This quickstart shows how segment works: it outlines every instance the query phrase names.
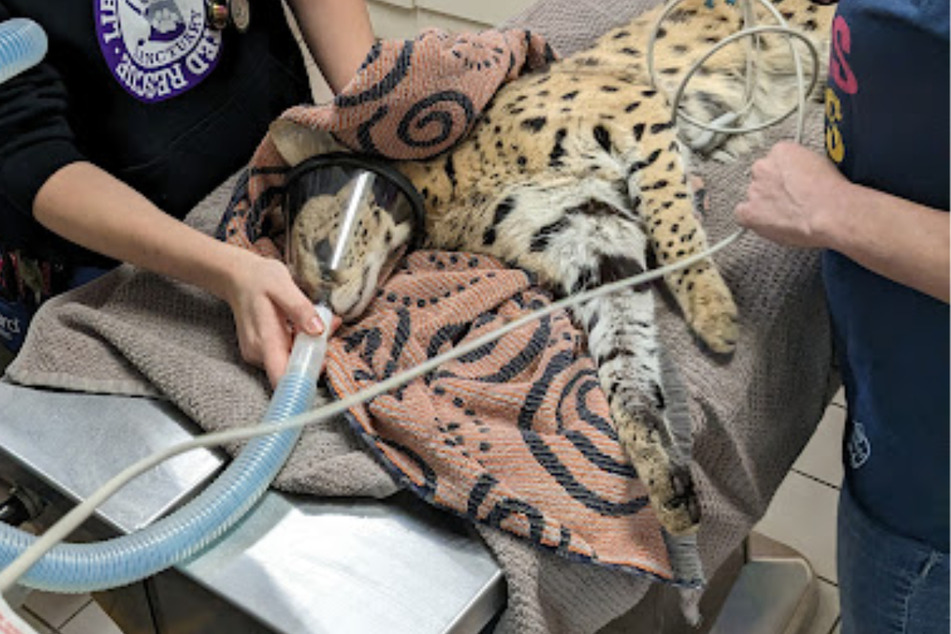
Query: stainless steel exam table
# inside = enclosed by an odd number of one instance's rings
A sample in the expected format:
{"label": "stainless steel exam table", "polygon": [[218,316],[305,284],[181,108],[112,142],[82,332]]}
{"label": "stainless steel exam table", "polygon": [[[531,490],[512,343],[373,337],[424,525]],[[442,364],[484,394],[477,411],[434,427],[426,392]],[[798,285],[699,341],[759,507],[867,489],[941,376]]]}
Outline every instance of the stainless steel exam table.
{"label": "stainless steel exam table", "polygon": [[[97,597],[129,632],[276,632],[302,634],[322,632],[459,633],[481,631],[501,610],[505,601],[505,579],[484,545],[464,522],[435,511],[406,493],[382,501],[294,497],[270,491],[243,522],[195,560],[136,585]],[[197,429],[180,412],[163,402],[149,399],[36,390],[0,382],[0,480],[30,488],[49,504],[36,523],[49,523],[124,467],[145,455],[187,439]],[[80,538],[101,538],[135,530],[164,515],[190,497],[223,466],[222,454],[199,449],[167,462],[129,484],[100,508],[97,518],[85,525]]]}

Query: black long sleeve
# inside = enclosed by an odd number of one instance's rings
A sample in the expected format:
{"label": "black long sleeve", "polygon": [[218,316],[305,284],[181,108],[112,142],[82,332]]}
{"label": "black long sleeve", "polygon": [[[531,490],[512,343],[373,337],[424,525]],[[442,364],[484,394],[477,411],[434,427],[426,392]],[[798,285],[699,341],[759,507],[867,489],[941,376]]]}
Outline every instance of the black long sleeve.
{"label": "black long sleeve", "polygon": [[272,121],[287,107],[311,100],[302,57],[278,3],[259,3],[247,33],[209,31],[204,22],[204,0],[0,0],[0,21],[12,17],[29,17],[45,28],[50,49],[43,63],[0,86],[0,247],[28,247],[35,252],[68,253],[69,259],[97,260],[92,255],[52,235],[33,220],[31,210],[37,191],[55,171],[74,161],[88,160],[139,191],[166,213],[181,218],[212,189],[247,162]]}
{"label": "black long sleeve", "polygon": [[[73,133],[66,118],[68,103],[65,87],[59,75],[48,62],[43,62],[0,85],[0,228],[0,236],[7,245],[20,246],[27,242],[33,230],[32,205],[37,191],[54,172],[67,164],[83,159],[83,155],[76,147]],[[0,3],[0,21],[10,18],[8,9]]]}

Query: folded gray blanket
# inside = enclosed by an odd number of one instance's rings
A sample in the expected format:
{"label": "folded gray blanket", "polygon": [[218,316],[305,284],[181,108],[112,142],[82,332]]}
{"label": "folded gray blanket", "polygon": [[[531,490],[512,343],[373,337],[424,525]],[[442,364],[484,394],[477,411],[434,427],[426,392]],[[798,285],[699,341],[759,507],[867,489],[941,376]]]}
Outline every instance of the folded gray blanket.
{"label": "folded gray blanket", "polygon": [[[770,499],[814,429],[835,386],[831,368],[831,341],[816,253],[780,248],[748,234],[716,259],[734,294],[741,316],[741,334],[736,353],[727,362],[702,354],[671,302],[658,302],[662,339],[687,388],[694,427],[694,472],[700,493],[704,519],[697,539],[704,569],[711,574],[739,544],[766,509]],[[241,363],[228,306],[199,290],[126,266],[92,284],[49,301],[35,318],[23,350],[7,371],[7,379],[25,385],[167,398],[205,429],[220,429],[261,419],[269,394],[263,373]],[[479,531],[504,570],[508,584],[508,605],[497,632],[594,632],[636,605],[650,587],[649,579],[569,561],[534,548],[493,528],[478,526]],[[387,496],[397,489],[390,477],[366,452],[342,420],[331,420],[306,430],[295,452],[273,485],[283,490],[308,494]],[[545,0],[508,23],[542,33],[564,55],[589,43],[598,34],[642,11],[651,0]],[[711,210],[704,222],[713,242],[733,232],[732,209],[745,190],[750,159],[729,165],[707,162],[696,166],[710,193]],[[212,234],[233,188],[229,181],[191,212],[187,222]],[[810,109],[807,137],[815,147],[821,146],[821,109]],[[788,127],[769,134],[766,142],[791,135]]]}

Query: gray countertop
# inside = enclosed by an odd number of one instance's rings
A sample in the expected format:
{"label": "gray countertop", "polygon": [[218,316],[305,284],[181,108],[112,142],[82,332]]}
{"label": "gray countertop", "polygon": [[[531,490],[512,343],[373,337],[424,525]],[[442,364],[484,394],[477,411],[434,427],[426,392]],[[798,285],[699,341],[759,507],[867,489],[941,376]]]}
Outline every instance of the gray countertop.
{"label": "gray countertop", "polygon": [[[179,569],[195,581],[277,631],[296,634],[316,632],[478,632],[505,603],[505,579],[486,548],[465,523],[432,509],[405,492],[386,500],[303,498],[268,492],[251,514],[212,548]],[[73,499],[83,499],[115,473],[143,456],[187,439],[195,427],[172,406],[152,399],[35,390],[0,382],[0,460],[10,461],[42,478],[49,486]],[[200,449],[174,458],[129,484],[99,509],[99,519],[120,532],[129,532],[147,524],[179,504],[216,473],[224,462],[220,454]]]}

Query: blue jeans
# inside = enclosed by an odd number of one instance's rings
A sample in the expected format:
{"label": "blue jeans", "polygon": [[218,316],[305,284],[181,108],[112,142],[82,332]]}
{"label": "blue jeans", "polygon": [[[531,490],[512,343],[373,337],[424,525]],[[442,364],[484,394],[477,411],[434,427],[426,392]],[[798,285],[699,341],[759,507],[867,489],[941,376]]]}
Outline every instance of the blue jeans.
{"label": "blue jeans", "polygon": [[[867,515],[848,492],[848,486],[844,484],[841,491],[838,515],[837,560],[841,609],[841,634],[949,634],[949,555],[935,550],[924,543],[895,534]],[[913,495],[912,491],[898,494]]]}

